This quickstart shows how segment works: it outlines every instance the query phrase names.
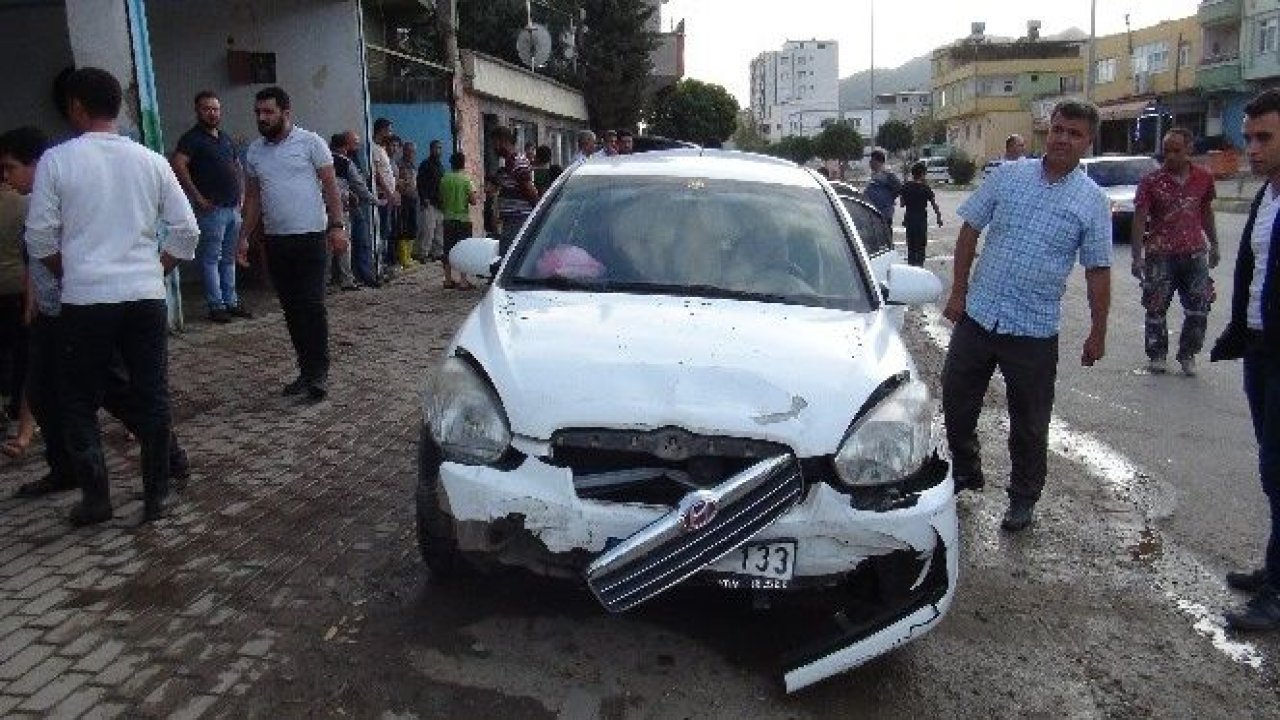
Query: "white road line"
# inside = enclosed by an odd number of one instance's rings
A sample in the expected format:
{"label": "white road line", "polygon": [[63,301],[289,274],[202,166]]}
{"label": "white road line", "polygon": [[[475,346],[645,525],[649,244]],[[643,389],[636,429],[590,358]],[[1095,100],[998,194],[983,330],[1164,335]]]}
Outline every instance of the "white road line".
{"label": "white road line", "polygon": [[[1139,481],[1147,476],[1124,455],[1090,434],[1073,429],[1067,422],[1056,416],[1051,417],[1049,447],[1053,453],[1085,468],[1089,473],[1103,482],[1114,498],[1133,505],[1143,518],[1135,530],[1150,529],[1146,522],[1152,510],[1152,503],[1144,497],[1148,492]],[[1236,641],[1227,636],[1222,615],[1207,608],[1204,604],[1188,600],[1170,588],[1181,588],[1185,583],[1172,583],[1157,575],[1157,581],[1166,597],[1178,611],[1192,620],[1193,630],[1210,641],[1215,648],[1233,661],[1259,670],[1265,657],[1252,643]],[[1161,564],[1170,570],[1175,567],[1202,587],[1209,588],[1222,585],[1215,574],[1188,553],[1179,551],[1165,542]],[[924,321],[918,326],[932,342],[945,351],[949,344],[951,332],[937,307],[931,305],[922,307]],[[996,382],[1003,382],[997,373]]]}

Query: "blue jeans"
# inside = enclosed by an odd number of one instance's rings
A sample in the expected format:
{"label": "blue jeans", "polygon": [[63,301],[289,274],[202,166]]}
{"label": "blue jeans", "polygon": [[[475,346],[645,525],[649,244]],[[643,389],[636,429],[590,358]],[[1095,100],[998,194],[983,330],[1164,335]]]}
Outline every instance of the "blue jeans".
{"label": "blue jeans", "polygon": [[370,214],[367,206],[359,205],[350,212],[351,222],[350,249],[354,276],[358,282],[369,285],[374,284],[376,280],[377,274],[374,268],[372,240],[370,230]]}
{"label": "blue jeans", "polygon": [[225,309],[237,306],[239,302],[236,290],[236,253],[241,220],[238,210],[233,207],[219,207],[206,213],[202,213],[197,216],[200,233],[200,239],[195,257],[199,264],[205,292],[206,301],[210,309]]}
{"label": "blue jeans", "polygon": [[1266,570],[1270,582],[1280,590],[1280,349],[1267,349],[1260,333],[1246,351],[1244,359],[1244,389],[1248,402],[1258,447],[1260,480],[1270,506],[1271,530],[1266,552]]}

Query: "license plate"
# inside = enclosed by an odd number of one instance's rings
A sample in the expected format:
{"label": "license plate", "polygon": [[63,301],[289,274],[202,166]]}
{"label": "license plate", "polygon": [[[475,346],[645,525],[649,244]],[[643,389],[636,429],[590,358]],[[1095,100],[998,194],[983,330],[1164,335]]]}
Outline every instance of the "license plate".
{"label": "license plate", "polygon": [[793,541],[777,541],[773,542],[745,544],[719,561],[713,568],[717,571],[731,573],[736,575],[789,581],[793,578],[797,544]]}

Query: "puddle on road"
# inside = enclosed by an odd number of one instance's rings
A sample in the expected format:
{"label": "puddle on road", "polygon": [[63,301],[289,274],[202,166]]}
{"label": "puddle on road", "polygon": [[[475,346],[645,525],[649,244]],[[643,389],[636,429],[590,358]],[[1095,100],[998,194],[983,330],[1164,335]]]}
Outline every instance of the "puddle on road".
{"label": "puddle on road", "polygon": [[[1156,575],[1154,583],[1179,612],[1191,619],[1193,630],[1210,641],[1214,648],[1233,661],[1258,670],[1265,658],[1253,643],[1234,641],[1227,636],[1222,614],[1167,589],[1175,578],[1186,579],[1178,585],[1194,585],[1208,595],[1221,588],[1221,581],[1195,558],[1165,544],[1159,531],[1151,525],[1150,520],[1160,515],[1149,475],[1136,467],[1122,454],[1089,434],[1074,430],[1067,422],[1055,416],[1051,419],[1049,445],[1050,451],[1085,468],[1090,474],[1102,481],[1113,498],[1124,503],[1108,524],[1122,536],[1133,535],[1137,541],[1127,547],[1132,560],[1150,565]],[[950,330],[935,306],[924,306],[918,327],[931,341],[944,350],[949,346]],[[1001,382],[997,373],[995,382]]]}

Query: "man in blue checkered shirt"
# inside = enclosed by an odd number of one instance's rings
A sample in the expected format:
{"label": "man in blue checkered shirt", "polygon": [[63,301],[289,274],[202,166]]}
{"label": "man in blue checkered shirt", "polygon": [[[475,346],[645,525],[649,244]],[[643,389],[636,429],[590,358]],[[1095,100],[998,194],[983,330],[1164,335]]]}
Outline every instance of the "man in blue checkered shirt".
{"label": "man in blue checkered shirt", "polygon": [[[943,371],[943,407],[957,490],[979,490],[984,485],[976,427],[986,389],[997,366],[1005,379],[1010,427],[1011,472],[1008,508],[1001,527],[1013,533],[1027,527],[1044,486],[1047,469],[1047,445],[1057,366],[1060,307],[1067,279],[1077,259],[1085,268],[1092,327],[1082,349],[1081,364],[1090,366],[1103,357],[1110,297],[1111,221],[1106,195],[1078,165],[1095,138],[1098,122],[1097,108],[1087,103],[1067,100],[1054,108],[1044,158],[1003,163],[957,211],[964,221],[955,250],[953,287],[943,315],[956,324]],[[970,279],[979,237],[984,228],[987,232],[982,254]]]}

